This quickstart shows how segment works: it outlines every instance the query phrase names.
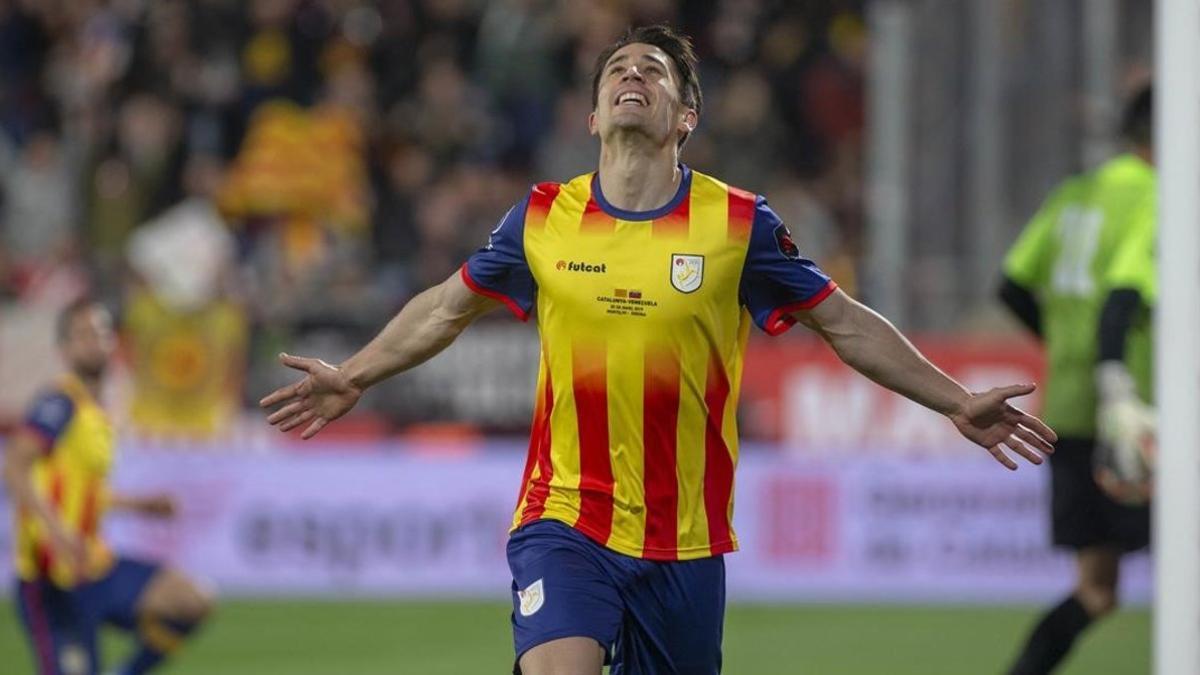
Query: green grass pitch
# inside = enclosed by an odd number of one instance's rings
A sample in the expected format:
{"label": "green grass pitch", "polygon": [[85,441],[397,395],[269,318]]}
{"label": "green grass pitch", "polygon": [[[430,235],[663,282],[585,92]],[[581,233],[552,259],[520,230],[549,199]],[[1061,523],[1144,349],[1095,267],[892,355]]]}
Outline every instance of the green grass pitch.
{"label": "green grass pitch", "polygon": [[[420,673],[424,675],[469,675],[510,673],[508,610],[505,605],[457,602],[416,603],[228,600],[222,604],[210,623],[164,672],[174,675],[299,675]],[[990,675],[1000,673],[1035,617],[1035,608],[941,608],[902,606],[738,605],[729,608],[726,626],[724,672],[730,675]],[[1137,675],[1149,672],[1150,620],[1147,610],[1123,610],[1085,635],[1062,675]],[[0,614],[0,668],[5,674],[31,672],[28,652],[12,606]],[[119,635],[109,634],[104,643],[109,664],[129,648]]]}

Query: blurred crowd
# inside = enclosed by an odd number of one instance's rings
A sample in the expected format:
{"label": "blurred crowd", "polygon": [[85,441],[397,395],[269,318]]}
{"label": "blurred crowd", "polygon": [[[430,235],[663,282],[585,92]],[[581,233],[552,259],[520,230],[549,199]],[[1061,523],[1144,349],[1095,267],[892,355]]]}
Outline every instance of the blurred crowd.
{"label": "blurred crowd", "polygon": [[594,169],[597,142],[585,133],[594,55],[630,25],[667,21],[695,37],[707,110],[683,154],[686,163],[768,196],[809,254],[851,288],[860,245],[864,62],[867,44],[860,0],[802,3],[761,0],[490,0],[0,0],[0,378],[0,418],[13,415],[52,362],[53,346],[34,339],[58,307],[86,290],[119,311],[129,420],[146,435],[205,437],[220,432],[243,405],[286,376],[273,362],[282,348],[337,358],[368,337],[412,294],[452,274],[532,181],[567,178]]}

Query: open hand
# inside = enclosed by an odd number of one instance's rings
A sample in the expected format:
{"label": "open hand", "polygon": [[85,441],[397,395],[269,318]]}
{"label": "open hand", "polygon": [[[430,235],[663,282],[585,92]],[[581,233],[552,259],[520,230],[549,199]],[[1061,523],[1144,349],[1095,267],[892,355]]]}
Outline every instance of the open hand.
{"label": "open hand", "polygon": [[277,425],[281,431],[286,432],[299,426],[308,423],[301,435],[303,439],[311,438],[332,421],[343,415],[355,405],[361,396],[362,390],[352,384],[347,376],[338,368],[319,359],[298,357],[281,353],[280,362],[287,366],[304,372],[305,376],[299,382],[280,388],[260,400],[260,407],[269,408],[279,404],[284,405],[267,417],[267,421],[272,425]]}
{"label": "open hand", "polygon": [[72,532],[68,531],[60,526],[49,528],[49,537],[51,548],[57,558],[66,561],[73,575],[80,580],[86,576],[88,569],[88,562],[87,547],[83,538]]}
{"label": "open hand", "polygon": [[177,514],[177,506],[175,501],[170,495],[152,495],[140,499],[138,505],[138,511],[144,515],[149,517],[165,519],[171,519]]}
{"label": "open hand", "polygon": [[968,439],[988,450],[1002,465],[1011,470],[1018,469],[1016,462],[1003,451],[1004,446],[1037,466],[1044,462],[1042,455],[1048,455],[1054,452],[1053,444],[1057,439],[1055,432],[1039,419],[1009,404],[1008,399],[1032,393],[1037,388],[1032,383],[995,388],[983,393],[972,393],[961,408],[949,416],[961,434]]}

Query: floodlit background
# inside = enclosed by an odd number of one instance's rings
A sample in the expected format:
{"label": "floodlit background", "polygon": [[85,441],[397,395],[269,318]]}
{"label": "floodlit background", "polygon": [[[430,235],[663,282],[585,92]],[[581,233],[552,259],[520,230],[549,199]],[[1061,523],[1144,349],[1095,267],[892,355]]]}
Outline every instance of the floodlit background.
{"label": "floodlit background", "polygon": [[[183,515],[169,526],[113,519],[109,530],[124,550],[167,559],[217,584],[224,607],[170,673],[504,673],[511,660],[503,541],[519,483],[537,359],[536,330],[498,311],[472,327],[446,355],[371,392],[357,411],[308,444],[271,431],[252,402],[292,377],[273,360],[280,350],[338,361],[364,342],[413,294],[451,274],[533,181],[563,180],[594,168],[598,147],[585,128],[594,55],[629,25],[667,20],[696,38],[707,108],[683,161],[768,197],[801,246],[847,289],[893,318],[937,363],[973,388],[1040,378],[1041,354],[992,299],[1000,257],[1049,188],[1119,150],[1114,129],[1123,97],[1150,78],[1151,3],[1144,0],[611,1],[483,0],[0,0],[0,430],[19,422],[24,404],[58,372],[51,332],[57,308],[88,290],[117,310],[124,344],[107,400],[122,434],[118,485],[177,494]],[[749,346],[740,416],[744,444],[736,497],[743,551],[730,557],[726,668],[730,673],[983,673],[1003,670],[1040,606],[1062,597],[1071,581],[1071,560],[1049,550],[1045,470],[1028,467],[1011,476],[958,438],[949,424],[852,374],[799,328],[779,339],[756,335]],[[1123,573],[1128,608],[1089,634],[1066,673],[1147,673],[1149,563],[1140,556]],[[25,672],[27,654],[12,611],[2,611],[0,637],[5,672]],[[10,548],[6,516],[0,546]]]}

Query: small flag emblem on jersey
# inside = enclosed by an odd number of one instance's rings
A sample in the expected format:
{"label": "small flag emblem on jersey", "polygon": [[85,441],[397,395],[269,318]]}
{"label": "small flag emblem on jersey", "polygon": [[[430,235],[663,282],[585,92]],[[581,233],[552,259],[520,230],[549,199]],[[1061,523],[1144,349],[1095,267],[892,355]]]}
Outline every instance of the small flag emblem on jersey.
{"label": "small flag emblem on jersey", "polygon": [[520,603],[520,612],[522,616],[531,616],[541,609],[545,599],[543,585],[543,579],[538,579],[523,590],[518,590],[518,596]]}
{"label": "small flag emblem on jersey", "polygon": [[628,291],[625,289],[615,289],[614,295],[618,298],[626,298],[628,295]]}
{"label": "small flag emblem on jersey", "polygon": [[704,263],[704,257],[700,255],[678,254],[673,254],[671,261],[670,278],[672,286],[677,290],[684,293],[691,293],[700,287],[703,279]]}
{"label": "small flag emblem on jersey", "polygon": [[631,299],[642,299],[642,292],[639,290],[630,290],[627,296]]}

